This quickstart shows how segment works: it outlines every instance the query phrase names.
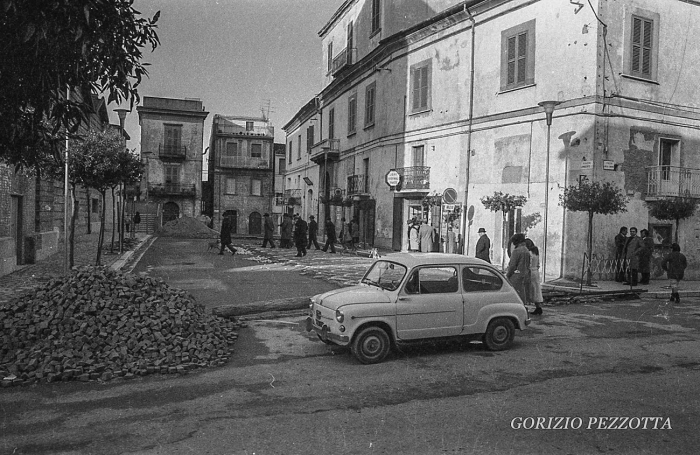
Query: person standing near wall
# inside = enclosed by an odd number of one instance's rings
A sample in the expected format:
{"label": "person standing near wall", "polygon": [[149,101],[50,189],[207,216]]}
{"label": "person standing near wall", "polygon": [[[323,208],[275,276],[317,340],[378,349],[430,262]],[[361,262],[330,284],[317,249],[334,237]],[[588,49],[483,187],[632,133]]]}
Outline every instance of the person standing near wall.
{"label": "person standing near wall", "polygon": [[291,248],[292,233],[293,229],[293,224],[290,216],[288,213],[284,213],[282,223],[280,227],[280,248]]}
{"label": "person standing near wall", "polygon": [[529,239],[526,239],[525,243],[530,255],[530,288],[529,297],[530,303],[535,305],[535,310],[531,313],[534,315],[542,315],[542,309],[543,297],[541,287],[539,249],[535,246],[533,241]]}
{"label": "person standing near wall", "polygon": [[507,269],[506,276],[524,303],[528,302],[528,288],[530,284],[530,254],[525,245],[525,235],[521,233],[512,235],[511,242],[515,247],[511,255]]}
{"label": "person standing near wall", "polygon": [[624,226],[620,228],[619,233],[615,236],[614,240],[615,244],[615,266],[616,268],[615,281],[620,282],[625,282],[625,256],[624,256],[627,237],[628,228]]}
{"label": "person standing near wall", "polygon": [[623,283],[626,285],[637,286],[638,282],[639,257],[642,246],[642,241],[637,235],[637,228],[632,226],[629,230],[630,237],[627,240],[625,250],[625,259],[629,260],[629,272],[628,281]]}
{"label": "person standing near wall", "polygon": [[313,215],[310,215],[308,225],[308,242],[307,249],[311,248],[312,244],[314,245],[316,250],[320,249],[317,239],[318,225]]}
{"label": "person standing near wall", "polygon": [[490,240],[486,233],[485,228],[481,227],[478,231],[479,238],[476,245],[475,257],[483,260],[491,264],[490,257]]}
{"label": "person standing near wall", "polygon": [[647,229],[642,229],[640,232],[642,244],[639,255],[639,270],[641,277],[639,284],[645,285],[649,285],[651,266],[651,260],[654,247],[654,243],[653,238],[650,237]]}
{"label": "person standing near wall", "polygon": [[428,224],[427,220],[423,220],[419,230],[420,242],[420,246],[421,252],[430,252],[432,251],[435,232],[432,226]]}

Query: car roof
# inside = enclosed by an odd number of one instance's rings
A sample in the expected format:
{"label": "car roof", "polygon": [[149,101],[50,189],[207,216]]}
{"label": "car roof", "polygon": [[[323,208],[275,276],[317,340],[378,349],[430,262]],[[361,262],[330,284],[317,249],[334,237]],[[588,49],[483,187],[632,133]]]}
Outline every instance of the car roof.
{"label": "car roof", "polygon": [[404,265],[409,268],[419,265],[439,265],[448,264],[483,265],[492,266],[492,264],[477,258],[457,254],[439,253],[399,252],[401,253],[392,253],[381,256],[378,260],[384,260],[396,262]]}

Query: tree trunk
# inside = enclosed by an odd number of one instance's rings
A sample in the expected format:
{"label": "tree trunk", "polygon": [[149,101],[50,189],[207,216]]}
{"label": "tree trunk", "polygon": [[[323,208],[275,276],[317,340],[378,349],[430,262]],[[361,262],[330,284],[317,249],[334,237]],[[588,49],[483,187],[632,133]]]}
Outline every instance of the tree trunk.
{"label": "tree trunk", "polygon": [[100,264],[101,256],[104,237],[106,212],[106,191],[102,190],[104,191],[100,191],[102,205],[101,203],[100,228],[98,238],[97,253],[95,266],[99,266]]}
{"label": "tree trunk", "polygon": [[120,186],[120,195],[119,199],[121,203],[120,211],[119,216],[119,250],[120,254],[123,253],[124,239],[124,234],[125,222],[124,218],[126,202],[125,193],[124,195],[125,189],[123,182]]}
{"label": "tree trunk", "polygon": [[593,225],[593,212],[588,212],[588,233],[587,244],[588,266],[586,275],[586,284],[590,286],[592,281],[592,274],[590,264],[592,253],[593,235],[592,231]]}
{"label": "tree trunk", "polygon": [[87,234],[91,234],[91,207],[90,192],[89,188],[85,188],[86,202],[86,208],[87,230]]}
{"label": "tree trunk", "polygon": [[674,243],[678,244],[679,240],[678,234],[679,232],[679,225],[680,219],[678,218],[674,221],[676,221],[676,228],[674,236]]}
{"label": "tree trunk", "polygon": [[110,254],[114,254],[114,245],[115,235],[116,221],[115,196],[114,187],[111,188],[112,202],[112,228],[111,235]]}
{"label": "tree trunk", "polygon": [[69,238],[68,236],[69,244],[69,270],[73,268],[74,264],[74,253],[75,235],[75,231],[79,208],[79,201],[76,196],[76,192],[75,185],[71,185],[70,191],[72,211],[71,216],[69,220]]}

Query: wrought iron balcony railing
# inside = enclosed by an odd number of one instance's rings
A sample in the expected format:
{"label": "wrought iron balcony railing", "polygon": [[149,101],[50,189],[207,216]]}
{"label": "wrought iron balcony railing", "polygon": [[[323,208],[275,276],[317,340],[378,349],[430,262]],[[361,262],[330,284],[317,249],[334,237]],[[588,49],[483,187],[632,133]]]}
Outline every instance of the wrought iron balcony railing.
{"label": "wrought iron balcony railing", "polygon": [[186,159],[186,153],[187,151],[186,146],[163,144],[159,144],[159,158],[177,159],[182,160]]}
{"label": "wrought iron balcony railing", "polygon": [[347,177],[347,194],[350,195],[361,194],[365,194],[369,193],[368,187],[369,181],[368,176],[364,175],[352,175]]}
{"label": "wrought iron balcony railing", "polygon": [[349,49],[345,48],[333,59],[331,73],[334,76],[340,71],[345,68],[350,66],[355,63],[356,59],[356,48]]}
{"label": "wrought iron balcony railing", "polygon": [[669,166],[662,165],[647,167],[648,186],[647,189],[647,197],[681,197],[700,198],[700,169],[693,169],[674,166]]}
{"label": "wrought iron balcony railing", "polygon": [[286,203],[284,204],[289,206],[296,205],[301,205],[302,191],[301,189],[290,189],[284,191],[284,196]]}
{"label": "wrought iron balcony railing", "polygon": [[149,184],[149,194],[153,196],[179,196],[188,197],[196,195],[196,188],[194,184],[164,183],[166,184]]}
{"label": "wrought iron balcony railing", "polygon": [[221,156],[219,162],[220,167],[241,168],[269,169],[271,164],[270,160],[266,158],[239,156]]}
{"label": "wrought iron balcony railing", "polygon": [[412,166],[414,167],[397,168],[396,170],[401,176],[401,180],[399,184],[401,190],[426,190],[430,188],[430,167],[422,166]]}

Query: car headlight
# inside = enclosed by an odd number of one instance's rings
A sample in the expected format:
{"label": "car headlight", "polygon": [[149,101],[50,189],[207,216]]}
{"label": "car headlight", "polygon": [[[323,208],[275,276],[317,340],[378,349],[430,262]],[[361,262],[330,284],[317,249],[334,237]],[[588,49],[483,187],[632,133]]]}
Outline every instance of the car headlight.
{"label": "car headlight", "polygon": [[342,323],[344,322],[344,316],[343,312],[338,309],[336,312],[335,317],[337,322]]}

